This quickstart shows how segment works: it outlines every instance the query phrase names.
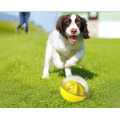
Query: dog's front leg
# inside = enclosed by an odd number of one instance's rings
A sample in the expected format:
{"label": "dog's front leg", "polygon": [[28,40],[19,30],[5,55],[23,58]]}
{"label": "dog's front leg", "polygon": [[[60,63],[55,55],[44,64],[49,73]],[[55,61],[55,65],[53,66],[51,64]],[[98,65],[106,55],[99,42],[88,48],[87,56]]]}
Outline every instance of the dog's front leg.
{"label": "dog's front leg", "polygon": [[65,72],[66,76],[67,77],[71,75],[72,75],[71,70],[71,68],[65,68]]}
{"label": "dog's front leg", "polygon": [[64,65],[60,57],[60,55],[54,48],[53,51],[53,62],[56,67],[60,69],[62,69]]}
{"label": "dog's front leg", "polygon": [[49,78],[49,70],[52,59],[52,53],[53,49],[51,44],[48,40],[46,48],[45,60],[44,65],[43,74],[42,78]]}
{"label": "dog's front leg", "polygon": [[83,50],[78,51],[74,56],[67,60],[65,64],[65,68],[70,68],[74,66],[80,61],[81,61],[85,53],[85,49],[81,49]]}

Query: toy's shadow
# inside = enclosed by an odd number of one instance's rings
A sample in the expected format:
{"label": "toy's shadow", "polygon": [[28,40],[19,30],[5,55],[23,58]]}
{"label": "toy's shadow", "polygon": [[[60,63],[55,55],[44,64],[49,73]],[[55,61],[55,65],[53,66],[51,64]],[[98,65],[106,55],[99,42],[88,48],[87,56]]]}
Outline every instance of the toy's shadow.
{"label": "toy's shadow", "polygon": [[[73,75],[77,75],[83,77],[85,79],[91,79],[95,76],[99,76],[97,74],[85,69],[83,68],[85,67],[80,68],[74,67],[72,69],[72,73]],[[57,70],[50,71],[53,73],[59,72],[59,75],[63,77],[65,77],[65,70],[63,69],[59,70],[61,69],[57,69]]]}

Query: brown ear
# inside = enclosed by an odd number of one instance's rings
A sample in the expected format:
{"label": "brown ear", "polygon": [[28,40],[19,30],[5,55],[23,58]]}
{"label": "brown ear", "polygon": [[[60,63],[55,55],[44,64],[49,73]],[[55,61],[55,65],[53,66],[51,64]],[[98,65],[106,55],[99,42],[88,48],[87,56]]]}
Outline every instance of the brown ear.
{"label": "brown ear", "polygon": [[82,23],[81,32],[83,32],[83,35],[84,39],[90,38],[89,33],[87,28],[87,24],[85,19],[83,17],[82,19]]}
{"label": "brown ear", "polygon": [[62,15],[58,20],[56,24],[56,28],[65,38],[66,36],[63,30],[63,21],[64,15]]}

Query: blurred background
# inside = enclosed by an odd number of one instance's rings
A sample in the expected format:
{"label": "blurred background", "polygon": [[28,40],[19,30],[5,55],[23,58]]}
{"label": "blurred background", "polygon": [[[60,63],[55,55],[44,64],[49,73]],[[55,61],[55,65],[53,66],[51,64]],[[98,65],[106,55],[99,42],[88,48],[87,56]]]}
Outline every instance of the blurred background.
{"label": "blurred background", "polygon": [[[59,12],[51,11],[49,12],[30,12],[30,15],[29,22],[33,22],[35,25],[39,26],[47,32],[48,32],[52,31],[55,27],[56,21],[61,15],[66,15],[72,13],[78,14],[79,15],[87,20],[88,25],[88,29],[91,37],[104,38],[120,38],[119,30],[120,24],[120,12]],[[17,22],[15,23],[19,22],[19,12],[0,12],[0,21]]]}

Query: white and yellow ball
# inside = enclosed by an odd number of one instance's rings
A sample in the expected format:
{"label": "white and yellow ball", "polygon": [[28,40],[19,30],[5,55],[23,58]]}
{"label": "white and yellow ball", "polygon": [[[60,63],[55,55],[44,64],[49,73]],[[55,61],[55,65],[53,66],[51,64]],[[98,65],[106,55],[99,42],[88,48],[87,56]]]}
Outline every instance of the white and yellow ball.
{"label": "white and yellow ball", "polygon": [[88,93],[88,85],[86,81],[82,78],[82,77],[73,75],[71,76],[70,76],[64,79],[62,83],[61,84],[60,88],[60,92],[63,98],[68,101],[73,102],[77,102],[81,101],[85,99]]}

